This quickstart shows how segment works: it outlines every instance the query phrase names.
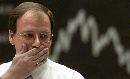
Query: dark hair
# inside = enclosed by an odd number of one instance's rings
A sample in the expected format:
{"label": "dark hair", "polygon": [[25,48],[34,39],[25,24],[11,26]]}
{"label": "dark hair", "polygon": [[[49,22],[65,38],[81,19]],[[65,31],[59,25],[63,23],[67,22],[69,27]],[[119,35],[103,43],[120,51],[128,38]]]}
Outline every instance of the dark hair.
{"label": "dark hair", "polygon": [[24,2],[19,5],[10,13],[9,18],[9,25],[8,25],[10,30],[15,33],[16,33],[17,26],[16,25],[17,19],[25,13],[30,10],[42,11],[49,16],[49,17],[51,24],[51,31],[53,34],[54,20],[52,12],[51,12],[48,8],[41,4],[32,2]]}

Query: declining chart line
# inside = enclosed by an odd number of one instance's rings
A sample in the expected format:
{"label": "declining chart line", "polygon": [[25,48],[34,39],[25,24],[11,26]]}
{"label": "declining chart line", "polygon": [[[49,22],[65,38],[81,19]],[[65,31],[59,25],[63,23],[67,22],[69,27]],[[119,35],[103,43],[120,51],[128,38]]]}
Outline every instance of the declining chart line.
{"label": "declining chart line", "polygon": [[101,52],[105,46],[107,46],[111,41],[113,44],[113,45],[115,52],[116,53],[118,58],[117,61],[118,59],[118,64],[119,66],[123,66],[126,65],[126,69],[129,74],[130,74],[130,51],[129,49],[125,49],[121,43],[120,40],[118,33],[115,27],[114,26],[110,26],[106,32],[107,33],[101,34],[99,37],[98,32],[98,26],[94,16],[90,16],[86,17],[86,13],[84,9],[80,9],[76,17],[72,19],[68,20],[67,28],[65,29],[60,29],[58,35],[59,33],[58,38],[54,46],[53,52],[51,56],[50,57],[52,60],[57,61],[58,61],[59,57],[61,53],[61,51],[65,51],[66,52],[70,50],[72,40],[74,33],[76,33],[79,27],[80,29],[80,33],[81,39],[83,43],[87,43],[90,36],[92,39],[92,53],[94,57],[99,57]]}

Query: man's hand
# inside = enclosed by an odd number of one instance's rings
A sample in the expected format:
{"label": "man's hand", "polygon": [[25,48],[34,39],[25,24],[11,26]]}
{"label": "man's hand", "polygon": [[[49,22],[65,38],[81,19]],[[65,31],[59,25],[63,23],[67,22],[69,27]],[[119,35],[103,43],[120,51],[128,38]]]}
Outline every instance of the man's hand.
{"label": "man's hand", "polygon": [[13,59],[12,63],[10,67],[7,71],[2,77],[2,79],[24,79],[29,76],[36,67],[44,63],[46,60],[48,56],[48,48],[43,48],[45,47],[41,46],[38,48],[34,48],[28,51],[27,52],[27,48],[25,44],[23,44],[21,50],[21,52],[15,55],[15,57]]}

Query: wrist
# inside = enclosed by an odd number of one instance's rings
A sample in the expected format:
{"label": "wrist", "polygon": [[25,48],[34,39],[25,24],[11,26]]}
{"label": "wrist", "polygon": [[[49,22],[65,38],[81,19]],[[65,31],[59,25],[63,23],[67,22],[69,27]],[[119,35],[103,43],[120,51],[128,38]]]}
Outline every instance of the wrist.
{"label": "wrist", "polygon": [[23,78],[18,77],[15,73],[14,73],[9,70],[6,70],[8,71],[4,73],[0,78],[1,79],[25,79]]}

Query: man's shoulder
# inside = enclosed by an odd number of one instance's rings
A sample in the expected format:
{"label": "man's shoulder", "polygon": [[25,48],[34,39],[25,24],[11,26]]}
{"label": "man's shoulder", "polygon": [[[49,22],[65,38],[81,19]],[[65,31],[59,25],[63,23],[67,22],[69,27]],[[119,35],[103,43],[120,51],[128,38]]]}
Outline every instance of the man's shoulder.
{"label": "man's shoulder", "polygon": [[[49,60],[49,68],[54,72],[58,74],[63,75],[68,77],[68,76],[73,78],[73,79],[81,78],[79,79],[84,79],[82,75],[78,72],[64,65],[54,62],[51,60]],[[75,77],[76,77],[78,78],[74,78]]]}
{"label": "man's shoulder", "polygon": [[8,63],[4,63],[0,65],[0,76],[7,71],[7,70],[10,66],[12,62],[6,62]]}
{"label": "man's shoulder", "polygon": [[49,67],[55,70],[60,72],[64,72],[69,71],[69,72],[73,72],[76,71],[64,65],[58,63],[51,60],[49,60]]}

